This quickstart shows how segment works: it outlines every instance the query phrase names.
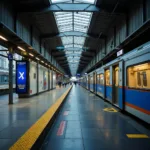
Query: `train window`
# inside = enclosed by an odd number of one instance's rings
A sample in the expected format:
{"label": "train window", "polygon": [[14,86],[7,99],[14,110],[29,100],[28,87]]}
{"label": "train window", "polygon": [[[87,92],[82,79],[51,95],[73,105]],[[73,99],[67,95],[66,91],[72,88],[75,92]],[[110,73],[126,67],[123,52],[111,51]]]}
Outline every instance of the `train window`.
{"label": "train window", "polygon": [[146,72],[141,73],[143,74],[143,86],[146,87],[147,87],[147,77]]}
{"label": "train window", "polygon": [[105,72],[105,77],[106,85],[110,85],[110,72],[111,71],[107,70]]}
{"label": "train window", "polygon": [[137,72],[137,82],[138,86],[141,86],[141,81],[140,72]]}
{"label": "train window", "polygon": [[104,82],[104,75],[102,74],[100,74],[100,84],[102,84],[103,86]]}
{"label": "train window", "polygon": [[150,63],[145,63],[143,64],[137,65],[130,67],[127,69],[128,79],[127,78],[128,83],[128,87],[134,88],[138,88],[142,89],[140,88],[146,89],[146,88],[150,89]]}
{"label": "train window", "polygon": [[93,84],[93,77],[91,76],[90,80],[90,84]]}
{"label": "train window", "polygon": [[100,84],[100,78],[98,73],[97,78],[97,84]]}

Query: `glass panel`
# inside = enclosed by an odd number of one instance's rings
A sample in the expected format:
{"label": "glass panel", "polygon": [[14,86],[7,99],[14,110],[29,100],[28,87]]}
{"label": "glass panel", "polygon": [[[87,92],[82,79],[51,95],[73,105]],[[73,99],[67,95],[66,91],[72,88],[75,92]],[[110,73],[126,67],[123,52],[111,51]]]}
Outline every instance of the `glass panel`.
{"label": "glass panel", "polygon": [[[91,19],[92,13],[90,12],[56,12],[54,13],[55,17],[59,32],[64,33],[62,32],[75,31],[86,33],[87,33]],[[63,44],[65,48],[79,48],[82,50],[82,48],[84,45],[85,41],[85,37],[73,36],[64,36],[66,37],[61,37],[62,43]],[[79,61],[82,51],[74,51],[72,52],[65,51],[67,55],[65,56],[68,57],[69,61],[72,61],[74,63],[79,63]],[[67,0],[51,0],[51,3],[87,3],[94,4],[95,2],[95,0],[73,0],[75,1]],[[71,56],[74,54],[78,54],[79,56],[79,58],[70,58],[70,54]],[[72,62],[68,63],[70,64]],[[73,60],[70,60],[71,59]],[[77,62],[74,62],[75,61]]]}
{"label": "glass panel", "polygon": [[110,72],[111,71],[107,70],[105,72],[105,77],[106,85],[110,85]]}
{"label": "glass panel", "polygon": [[138,84],[137,82],[138,86],[141,86],[141,81],[140,72],[137,72],[137,80]]}
{"label": "glass panel", "polygon": [[127,81],[128,87],[135,88],[141,88],[139,89],[143,88],[146,89],[144,88],[149,88],[150,90],[150,63],[143,63],[145,64],[136,65],[128,68],[127,71],[127,78],[128,76]]}
{"label": "glass panel", "polygon": [[[95,0],[74,0],[74,3],[87,3],[94,4],[95,2]],[[72,3],[72,0],[51,0],[51,3]]]}
{"label": "glass panel", "polygon": [[146,72],[142,72],[143,78],[143,86],[146,87],[147,87],[147,76]]}
{"label": "glass panel", "polygon": [[100,74],[100,84],[102,84],[103,86],[104,82],[104,75],[102,74]]}
{"label": "glass panel", "polygon": [[97,75],[97,84],[100,84],[100,77],[101,76]]}

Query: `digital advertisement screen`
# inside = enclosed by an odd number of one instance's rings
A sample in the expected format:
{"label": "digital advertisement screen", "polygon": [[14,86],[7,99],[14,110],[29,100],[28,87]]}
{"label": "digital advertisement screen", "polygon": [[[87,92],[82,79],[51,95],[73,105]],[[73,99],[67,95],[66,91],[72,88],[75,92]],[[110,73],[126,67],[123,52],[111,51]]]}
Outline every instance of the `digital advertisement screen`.
{"label": "digital advertisement screen", "polygon": [[28,74],[27,67],[27,61],[17,61],[16,64],[16,93],[21,94],[27,93],[27,72]]}

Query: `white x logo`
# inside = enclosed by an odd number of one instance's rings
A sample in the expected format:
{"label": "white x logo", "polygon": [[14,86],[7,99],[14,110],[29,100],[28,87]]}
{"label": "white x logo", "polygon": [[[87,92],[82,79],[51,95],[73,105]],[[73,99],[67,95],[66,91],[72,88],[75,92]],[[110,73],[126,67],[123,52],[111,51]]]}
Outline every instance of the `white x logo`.
{"label": "white x logo", "polygon": [[19,75],[19,79],[22,79],[23,81],[24,77],[23,74],[24,76],[24,72],[20,73],[22,72],[19,72],[20,76]]}

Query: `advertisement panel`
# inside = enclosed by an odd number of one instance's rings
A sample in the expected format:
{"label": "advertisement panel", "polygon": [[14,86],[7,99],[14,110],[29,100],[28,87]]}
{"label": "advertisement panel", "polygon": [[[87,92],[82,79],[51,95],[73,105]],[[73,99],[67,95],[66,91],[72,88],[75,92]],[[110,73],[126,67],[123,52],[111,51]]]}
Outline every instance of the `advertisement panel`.
{"label": "advertisement panel", "polygon": [[27,93],[28,89],[27,88],[27,79],[28,69],[27,65],[28,67],[28,62],[26,61],[16,61],[16,93],[20,94],[24,94]]}

